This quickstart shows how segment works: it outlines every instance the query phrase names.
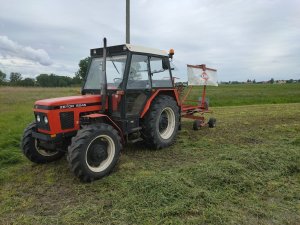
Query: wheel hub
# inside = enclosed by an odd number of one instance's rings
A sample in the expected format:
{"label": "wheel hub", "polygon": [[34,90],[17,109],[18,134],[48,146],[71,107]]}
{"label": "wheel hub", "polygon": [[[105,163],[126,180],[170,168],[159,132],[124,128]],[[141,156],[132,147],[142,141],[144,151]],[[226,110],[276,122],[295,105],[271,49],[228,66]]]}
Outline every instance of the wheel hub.
{"label": "wheel hub", "polygon": [[107,159],[108,155],[107,148],[107,144],[103,142],[98,142],[100,143],[95,143],[91,146],[87,155],[87,160],[90,165],[95,167],[100,165],[101,163]]}
{"label": "wheel hub", "polygon": [[159,134],[162,139],[169,139],[174,133],[176,122],[175,114],[172,108],[168,107],[167,107],[163,109],[160,115],[158,123],[158,128]]}
{"label": "wheel hub", "polygon": [[34,142],[35,148],[38,153],[44,156],[48,157],[56,155],[59,152],[55,150],[55,145],[51,146],[50,144],[50,146],[44,143],[41,143],[39,140],[35,139]]}
{"label": "wheel hub", "polygon": [[166,129],[168,126],[168,117],[166,113],[167,112],[162,112],[162,113],[159,120],[159,132],[161,133],[166,130]]}

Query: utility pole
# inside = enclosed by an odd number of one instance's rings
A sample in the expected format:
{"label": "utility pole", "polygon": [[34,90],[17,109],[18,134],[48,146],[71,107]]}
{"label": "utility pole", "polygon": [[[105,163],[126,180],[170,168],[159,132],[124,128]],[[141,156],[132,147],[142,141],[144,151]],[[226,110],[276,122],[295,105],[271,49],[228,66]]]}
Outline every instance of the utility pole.
{"label": "utility pole", "polygon": [[126,43],[129,44],[130,44],[130,0],[126,0]]}

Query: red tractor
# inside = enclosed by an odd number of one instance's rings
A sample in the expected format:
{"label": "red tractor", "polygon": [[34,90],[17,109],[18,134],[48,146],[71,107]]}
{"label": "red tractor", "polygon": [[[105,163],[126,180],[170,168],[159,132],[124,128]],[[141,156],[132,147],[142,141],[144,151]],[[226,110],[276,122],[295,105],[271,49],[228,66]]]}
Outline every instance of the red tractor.
{"label": "red tractor", "polygon": [[66,153],[70,168],[81,180],[87,182],[99,179],[111,172],[120,157],[120,152],[125,143],[143,140],[149,147],[157,149],[163,148],[172,144],[180,127],[181,113],[181,106],[177,89],[174,86],[169,59],[173,57],[174,51],[168,53],[164,51],[125,44],[116,46],[106,47],[106,39],[104,39],[104,47],[90,50],[91,60],[85,81],[82,90],[82,95],[41,100],[35,102],[34,109],[35,121],[25,129],[22,141],[22,151],[29,160],[36,163],[46,163],[54,161],[60,158]]}

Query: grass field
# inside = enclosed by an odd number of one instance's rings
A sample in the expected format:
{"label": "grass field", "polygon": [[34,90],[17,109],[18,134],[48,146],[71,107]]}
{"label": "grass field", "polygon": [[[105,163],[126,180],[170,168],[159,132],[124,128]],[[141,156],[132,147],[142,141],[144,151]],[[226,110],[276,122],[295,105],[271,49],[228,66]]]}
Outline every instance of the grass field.
{"label": "grass field", "polygon": [[183,120],[183,126],[174,145],[168,148],[156,151],[149,150],[140,145],[130,145],[125,147],[118,165],[110,176],[90,184],[80,183],[69,170],[65,159],[46,165],[36,165],[30,162],[20,153],[19,146],[23,129],[33,120],[32,107],[35,100],[50,97],[79,94],[79,89],[67,88],[10,88],[0,87],[0,208],[0,224],[281,224],[299,224],[300,214],[300,84],[289,85],[228,85],[210,89],[208,93],[214,114],[218,121],[217,127],[213,129],[205,128],[199,131],[192,131],[192,120]]}
{"label": "grass field", "polygon": [[[294,83],[292,84],[249,84],[221,85],[218,87],[210,86],[207,90],[207,96],[209,100],[211,106],[238,106],[243,105],[266,104],[293,103],[297,103],[300,102],[300,83]],[[198,99],[202,89],[197,88],[193,89],[190,94],[190,99]]]}

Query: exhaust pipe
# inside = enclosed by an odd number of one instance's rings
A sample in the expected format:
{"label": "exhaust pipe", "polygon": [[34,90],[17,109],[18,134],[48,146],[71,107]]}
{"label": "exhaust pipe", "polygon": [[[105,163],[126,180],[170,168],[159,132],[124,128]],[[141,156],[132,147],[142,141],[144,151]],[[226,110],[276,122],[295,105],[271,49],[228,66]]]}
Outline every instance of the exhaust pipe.
{"label": "exhaust pipe", "polygon": [[102,104],[102,112],[105,112],[106,108],[107,89],[107,84],[106,69],[106,65],[107,47],[107,40],[105,37],[103,40],[103,59],[102,68],[103,80],[103,84],[101,84],[101,80],[100,79],[101,94],[100,92]]}

